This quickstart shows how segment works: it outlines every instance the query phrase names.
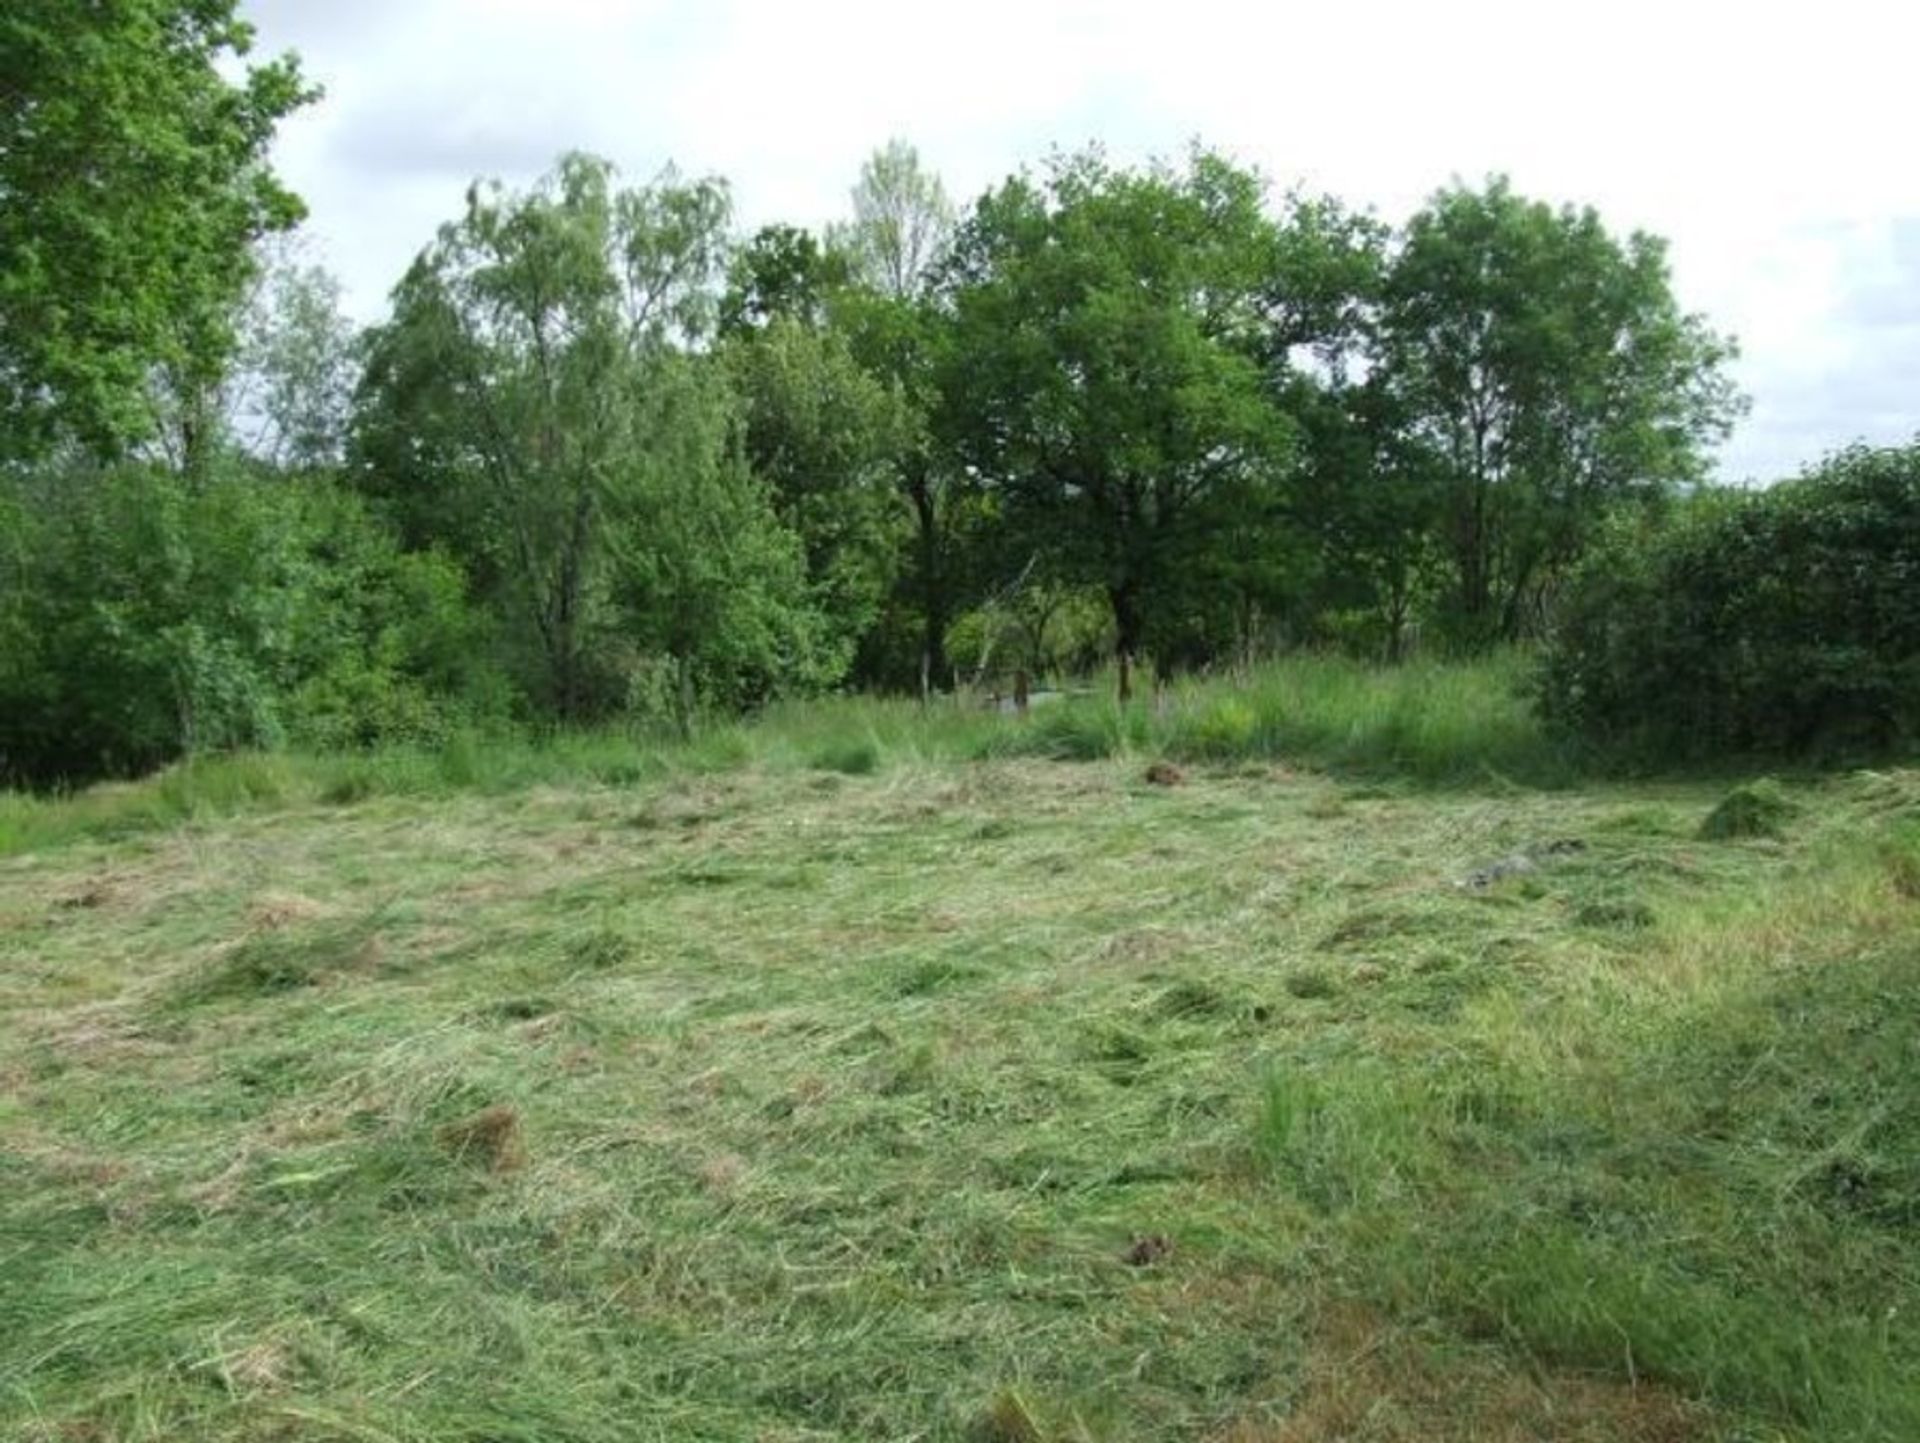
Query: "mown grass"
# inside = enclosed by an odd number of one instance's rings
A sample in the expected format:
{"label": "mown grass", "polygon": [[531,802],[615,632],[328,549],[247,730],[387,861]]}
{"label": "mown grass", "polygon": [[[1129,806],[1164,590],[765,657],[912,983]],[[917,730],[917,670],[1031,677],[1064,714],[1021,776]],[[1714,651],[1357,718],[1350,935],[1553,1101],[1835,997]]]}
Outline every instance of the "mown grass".
{"label": "mown grass", "polygon": [[[1448,722],[1444,673],[1382,681],[1332,668],[1350,701],[1317,703],[1274,676],[1248,697],[1213,685],[1124,711],[1092,698],[1018,720],[872,704],[798,709],[680,750],[600,737],[448,755],[227,759],[41,808],[0,867],[0,1437],[36,1440],[1197,1439],[1912,1439],[1920,1424],[1920,774],[1892,770],[1771,786],[1775,835],[1702,836],[1723,782],[1520,786],[1538,741],[1485,727],[1468,766],[1425,753],[1466,716],[1506,717],[1509,693],[1463,695]],[[1178,785],[1147,785],[1146,758],[1185,758]]]}

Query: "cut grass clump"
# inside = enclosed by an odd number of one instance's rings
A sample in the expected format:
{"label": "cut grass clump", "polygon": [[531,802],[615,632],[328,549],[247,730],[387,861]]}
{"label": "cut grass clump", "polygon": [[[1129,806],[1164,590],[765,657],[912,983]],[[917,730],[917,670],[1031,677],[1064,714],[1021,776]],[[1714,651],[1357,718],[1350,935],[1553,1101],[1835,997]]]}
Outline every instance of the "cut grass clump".
{"label": "cut grass clump", "polygon": [[977,980],[985,975],[982,969],[972,964],[945,958],[928,958],[913,962],[892,977],[889,988],[893,995],[902,998],[926,996]]}
{"label": "cut grass clump", "polygon": [[495,1173],[515,1171],[524,1166],[527,1156],[523,1129],[519,1112],[510,1105],[496,1104],[443,1126],[438,1133],[441,1144],[456,1160],[475,1164]]}
{"label": "cut grass clump", "polygon": [[1580,903],[1575,909],[1575,920],[1579,925],[1600,930],[1623,931],[1639,931],[1654,927],[1658,916],[1650,905],[1638,899],[1611,897],[1593,899]]}
{"label": "cut grass clump", "polygon": [[1289,969],[1282,983],[1289,994],[1301,1000],[1320,1000],[1335,997],[1340,990],[1339,978],[1332,968],[1314,965],[1304,965]]}
{"label": "cut grass clump", "polygon": [[567,942],[564,954],[566,963],[570,968],[588,971],[604,971],[619,967],[630,959],[634,951],[633,941],[621,931],[607,927],[598,927]]}
{"label": "cut grass clump", "polygon": [[1084,1031],[1081,1042],[1081,1055],[1109,1080],[1122,1085],[1132,1085],[1154,1057],[1154,1043],[1150,1037],[1137,1029],[1114,1023],[1089,1025]]}
{"label": "cut grass clump", "polygon": [[1047,1435],[1035,1417],[1032,1408],[1018,1390],[1006,1389],[996,1394],[976,1418],[969,1432],[970,1443],[1046,1443]]}
{"label": "cut grass clump", "polygon": [[1776,781],[1764,778],[1736,788],[1725,796],[1703,820],[1697,834],[1701,840],[1722,841],[1758,838],[1780,838],[1799,808]]}
{"label": "cut grass clump", "polygon": [[1167,1020],[1197,1020],[1224,1017],[1244,1010],[1233,996],[1218,986],[1197,978],[1183,978],[1153,996],[1148,1010],[1155,1016]]}
{"label": "cut grass clump", "polygon": [[216,961],[188,976],[170,998],[175,1006],[192,1006],[219,1001],[253,999],[313,987],[330,977],[374,962],[379,954],[377,919],[358,920],[303,929],[276,928],[251,935]]}

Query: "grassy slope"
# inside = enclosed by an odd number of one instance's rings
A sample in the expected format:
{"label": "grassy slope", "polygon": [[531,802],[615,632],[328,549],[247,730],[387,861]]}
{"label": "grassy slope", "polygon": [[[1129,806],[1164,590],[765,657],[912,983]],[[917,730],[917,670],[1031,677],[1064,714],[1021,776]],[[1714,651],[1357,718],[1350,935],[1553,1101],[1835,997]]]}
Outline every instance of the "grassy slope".
{"label": "grassy slope", "polygon": [[[63,1439],[1221,1439],[1920,1438],[1920,774],[1859,775],[1801,787],[1785,840],[1696,841],[1718,788],[1669,784],[1537,794],[1495,784],[1416,793],[1247,763],[1147,787],[1138,760],[905,762],[895,740],[872,776],[809,771],[792,737],[742,771],[637,768],[626,783],[281,802],[103,841],[83,834],[0,861],[0,1437]],[[1453,883],[1488,859],[1567,837],[1587,847],[1476,894]]]}

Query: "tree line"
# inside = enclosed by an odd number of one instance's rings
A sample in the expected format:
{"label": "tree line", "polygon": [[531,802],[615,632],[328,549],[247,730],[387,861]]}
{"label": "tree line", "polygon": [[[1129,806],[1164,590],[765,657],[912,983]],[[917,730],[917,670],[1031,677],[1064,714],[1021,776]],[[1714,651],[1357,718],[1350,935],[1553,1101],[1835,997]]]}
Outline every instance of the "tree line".
{"label": "tree line", "polygon": [[319,97],[290,56],[239,69],[252,37],[229,0],[126,0],[107,8],[18,0],[0,30],[0,446],[0,774],[34,783],[138,770],[199,747],[282,742],[348,746],[498,718],[571,723],[642,714],[689,727],[699,713],[839,686],[933,693],[1000,668],[1179,672],[1317,644],[1397,658],[1410,647],[1478,648],[1536,636],[1582,554],[1624,513],[1654,515],[1699,484],[1741,404],[1727,371],[1733,345],[1676,300],[1662,241],[1517,194],[1504,179],[1447,185],[1399,227],[1334,197],[1284,192],[1215,150],[1129,167],[1093,148],[1059,155],[958,207],[910,145],[890,141],[860,168],[843,223],[737,232],[726,182],[669,171],[637,184],[600,157],[571,153],[531,187],[478,182],[393,288],[385,318],[359,332],[342,316],[338,284],[284,245],[303,212],[265,160],[278,122]]}

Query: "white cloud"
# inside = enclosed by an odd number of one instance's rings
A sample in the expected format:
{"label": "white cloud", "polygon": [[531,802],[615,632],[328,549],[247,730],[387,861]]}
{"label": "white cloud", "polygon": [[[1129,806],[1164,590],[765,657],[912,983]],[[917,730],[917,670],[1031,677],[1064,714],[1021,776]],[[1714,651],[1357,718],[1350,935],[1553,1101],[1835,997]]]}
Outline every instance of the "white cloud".
{"label": "white cloud", "polygon": [[732,180],[743,225],[779,218],[815,225],[838,215],[862,157],[892,134],[909,137],[963,199],[1054,148],[1102,138],[1123,158],[1176,151],[1198,136],[1288,183],[1302,181],[1398,219],[1447,178],[1505,171],[1530,195],[1595,204],[1616,228],[1644,227],[1669,237],[1681,298],[1741,338],[1754,411],[1724,458],[1727,475],[1778,475],[1851,438],[1902,439],[1920,428],[1920,393],[1903,385],[1920,359],[1920,171],[1906,159],[1910,57],[1920,49],[1920,10],[1863,0],[1810,5],[1631,0],[1585,8],[1489,0],[1337,6],[1188,0],[1176,5],[1087,0],[983,0],[961,10],[864,0],[798,5],[778,0],[252,0],[263,50],[298,48],[329,98],[287,125],[277,163],[312,205],[314,236],[363,319],[378,315],[384,294],[479,172],[524,182],[568,147],[595,149],[642,176],[669,160]]}

